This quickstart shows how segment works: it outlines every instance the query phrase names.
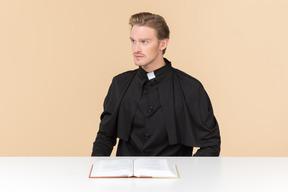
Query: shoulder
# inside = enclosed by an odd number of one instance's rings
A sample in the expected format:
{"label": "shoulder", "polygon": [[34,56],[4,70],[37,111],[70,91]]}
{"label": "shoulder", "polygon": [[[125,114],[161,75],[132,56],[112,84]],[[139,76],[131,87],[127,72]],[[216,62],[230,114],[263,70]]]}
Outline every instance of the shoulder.
{"label": "shoulder", "polygon": [[185,86],[189,87],[193,86],[191,87],[198,88],[203,88],[203,86],[201,82],[199,80],[192,76],[178,69],[174,68],[172,68],[176,77],[177,80],[179,81],[180,85],[185,87]]}
{"label": "shoulder", "polygon": [[118,80],[122,80],[128,78],[132,76],[134,76],[134,75],[137,71],[139,69],[134,69],[136,70],[130,70],[119,74],[113,77],[113,79]]}
{"label": "shoulder", "polygon": [[168,59],[164,58],[164,59],[166,63],[167,64],[171,66],[174,76],[174,78],[178,80],[181,85],[185,85],[187,84],[191,86],[191,85],[195,86],[202,87],[202,85],[200,81],[194,77],[184,72],[183,71],[173,67],[171,62]]}
{"label": "shoulder", "polygon": [[113,77],[112,84],[116,85],[121,87],[126,85],[130,83],[137,72],[139,70],[137,69],[133,70],[130,70],[119,74]]}
{"label": "shoulder", "polygon": [[108,93],[109,97],[117,98],[116,99],[116,100],[121,97],[121,96],[125,91],[133,79],[137,71],[138,70],[131,70],[119,74],[113,77],[112,81],[109,87]]}
{"label": "shoulder", "polygon": [[193,102],[205,101],[209,101],[209,97],[204,87],[200,81],[194,77],[180,70],[176,69],[174,69],[174,81],[178,81],[177,83],[181,88],[182,92],[188,101]]}

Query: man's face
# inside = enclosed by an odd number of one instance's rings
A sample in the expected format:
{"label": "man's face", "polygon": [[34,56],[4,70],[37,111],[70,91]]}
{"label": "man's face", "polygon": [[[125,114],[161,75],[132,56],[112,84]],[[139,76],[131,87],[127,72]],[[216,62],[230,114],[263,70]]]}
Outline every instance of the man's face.
{"label": "man's face", "polygon": [[157,38],[155,29],[145,26],[134,25],[131,30],[130,37],[131,41],[131,45],[134,59],[135,65],[140,66],[145,70],[146,70],[148,73],[150,69],[157,68],[157,66],[163,57],[162,52],[167,46],[163,45],[162,41]]}

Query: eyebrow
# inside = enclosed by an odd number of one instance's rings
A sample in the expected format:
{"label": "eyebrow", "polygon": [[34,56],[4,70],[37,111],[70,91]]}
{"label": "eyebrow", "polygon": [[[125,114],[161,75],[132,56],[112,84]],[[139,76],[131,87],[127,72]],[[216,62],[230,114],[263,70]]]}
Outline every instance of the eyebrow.
{"label": "eyebrow", "polygon": [[[144,39],[139,39],[139,41],[150,41],[152,39],[146,38],[142,38]],[[130,37],[130,40],[136,40],[134,38]]]}

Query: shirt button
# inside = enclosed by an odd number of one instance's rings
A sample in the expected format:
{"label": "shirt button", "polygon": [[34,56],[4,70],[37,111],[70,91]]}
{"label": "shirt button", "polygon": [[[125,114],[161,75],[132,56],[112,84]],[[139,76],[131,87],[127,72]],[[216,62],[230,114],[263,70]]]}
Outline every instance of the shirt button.
{"label": "shirt button", "polygon": [[150,136],[146,133],[144,136],[145,139],[149,139]]}
{"label": "shirt button", "polygon": [[151,106],[148,107],[148,111],[150,114],[153,110],[153,107]]}

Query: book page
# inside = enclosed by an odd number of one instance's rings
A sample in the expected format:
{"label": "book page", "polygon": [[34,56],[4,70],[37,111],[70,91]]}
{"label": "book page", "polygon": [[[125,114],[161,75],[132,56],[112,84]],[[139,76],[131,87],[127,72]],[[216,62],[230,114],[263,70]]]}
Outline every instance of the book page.
{"label": "book page", "polygon": [[178,177],[177,171],[175,165],[171,165],[166,159],[147,159],[145,158],[141,159],[142,158],[135,160],[134,165],[134,175],[139,177],[143,176],[162,177]]}
{"label": "book page", "polygon": [[101,160],[97,162],[93,165],[93,169],[92,169],[90,177],[108,177],[127,176],[132,176],[133,174],[133,161],[129,159],[120,159],[118,160]]}

